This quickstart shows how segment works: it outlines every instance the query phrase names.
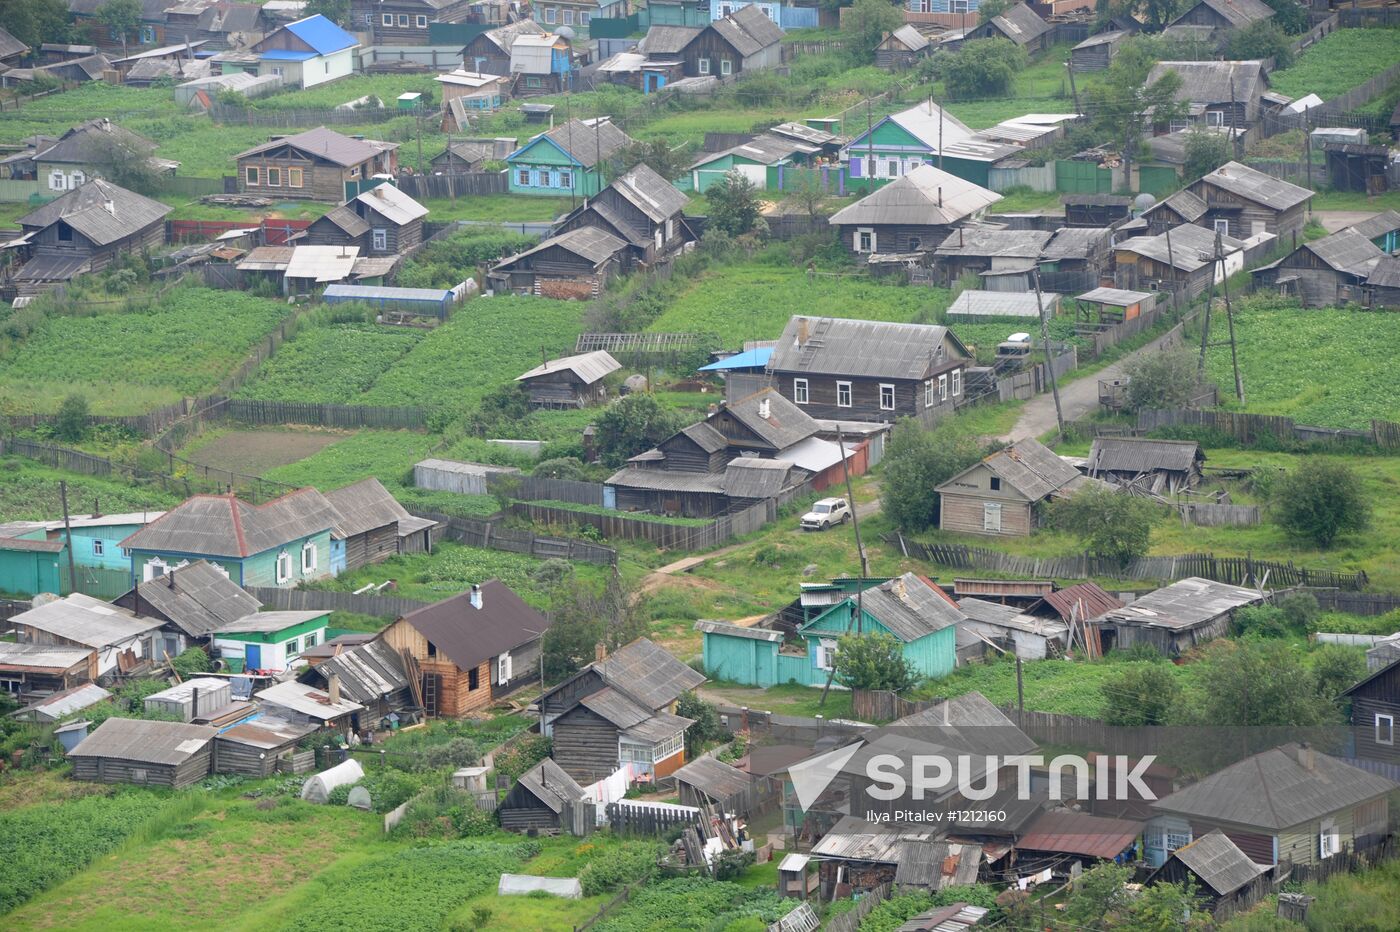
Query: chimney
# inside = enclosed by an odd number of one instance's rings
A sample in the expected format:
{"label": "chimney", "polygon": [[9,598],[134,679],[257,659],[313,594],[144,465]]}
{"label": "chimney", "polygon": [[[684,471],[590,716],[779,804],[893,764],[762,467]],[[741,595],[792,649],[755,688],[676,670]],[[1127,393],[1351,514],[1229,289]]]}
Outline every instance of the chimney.
{"label": "chimney", "polygon": [[595,663],[606,659],[607,655],[607,648],[605,642],[600,641],[595,644]]}
{"label": "chimney", "polygon": [[1300,764],[1306,771],[1311,772],[1315,769],[1315,752],[1309,743],[1305,741],[1298,746],[1297,757]]}
{"label": "chimney", "polygon": [[474,609],[479,610],[483,609],[483,602],[481,586],[478,584],[471,585],[470,602]]}
{"label": "chimney", "polygon": [[764,398],[759,402],[758,413],[760,418],[765,420],[769,419],[771,411],[770,402],[768,398]]}
{"label": "chimney", "polygon": [[171,589],[175,588],[175,568],[171,568],[166,572],[167,587]]}
{"label": "chimney", "polygon": [[333,705],[338,704],[340,700],[340,678],[338,673],[330,673],[327,678],[327,694],[329,702]]}
{"label": "chimney", "polygon": [[115,202],[108,198],[104,203],[104,209],[113,216],[115,216]]}
{"label": "chimney", "polygon": [[92,517],[95,518],[101,517],[100,509],[99,504],[99,500],[95,497],[93,506]]}
{"label": "chimney", "polygon": [[800,348],[805,345],[809,337],[809,322],[807,318],[803,317],[798,319],[798,326],[796,338],[796,346]]}
{"label": "chimney", "polygon": [[192,687],[191,710],[191,719],[199,716],[199,691],[198,687]]}

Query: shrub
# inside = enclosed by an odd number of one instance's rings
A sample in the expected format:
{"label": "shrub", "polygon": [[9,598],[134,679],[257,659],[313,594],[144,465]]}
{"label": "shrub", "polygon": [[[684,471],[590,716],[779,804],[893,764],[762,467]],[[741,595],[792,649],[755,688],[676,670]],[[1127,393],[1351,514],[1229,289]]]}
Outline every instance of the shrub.
{"label": "shrub", "polygon": [[687,729],[685,734],[686,752],[688,756],[693,757],[709,743],[730,738],[730,732],[724,727],[717,706],[688,691],[679,696],[676,715],[694,720],[694,724]]}
{"label": "shrub", "polygon": [[835,680],[851,689],[887,690],[899,693],[911,689],[918,679],[918,674],[910,661],[905,658],[902,643],[891,635],[880,632],[861,635],[847,635],[840,638],[835,661]]}
{"label": "shrub", "polygon": [[990,38],[967,42],[955,53],[948,56],[940,69],[948,94],[954,99],[966,99],[979,97],[1010,96],[1014,86],[1016,74],[1026,67],[1027,59],[1025,51],[1003,38]]}
{"label": "shrub", "polygon": [[985,451],[979,439],[953,421],[947,422],[928,432],[912,420],[906,419],[898,423],[888,443],[883,466],[884,474],[882,499],[886,513],[899,526],[907,531],[917,531],[937,525],[939,516],[939,499],[935,487],[979,460]]}
{"label": "shrub", "polygon": [[1291,536],[1310,541],[1325,550],[1341,535],[1348,532],[1365,530],[1371,523],[1371,504],[1362,487],[1360,478],[1345,464],[1317,458],[1303,459],[1296,468],[1274,480],[1269,499],[1269,509],[1276,523]]}
{"label": "shrub", "polygon": [[1182,408],[1189,402],[1198,380],[1198,365],[1196,357],[1185,349],[1162,353],[1146,353],[1129,360],[1123,368],[1130,380],[1126,390],[1128,404],[1134,410],[1145,408]]}
{"label": "shrub", "polygon": [[1108,725],[1123,726],[1166,725],[1180,699],[1181,688],[1171,669],[1166,664],[1144,664],[1126,669],[1117,676],[1105,679],[1101,687],[1104,698],[1104,720]]}
{"label": "shrub", "polygon": [[619,467],[629,458],[645,451],[673,434],[682,426],[679,414],[666,408],[652,394],[633,394],[620,399],[607,407],[597,419],[597,440],[600,457],[610,466]]}
{"label": "shrub", "polygon": [[89,407],[86,397],[76,392],[65,397],[61,403],[54,424],[54,434],[58,439],[70,442],[78,442],[84,439],[88,428]]}
{"label": "shrub", "polygon": [[1151,526],[1160,516],[1158,508],[1149,501],[1112,489],[1090,486],[1065,499],[1052,503],[1049,510],[1052,525],[1080,537],[1087,549],[1098,556],[1115,560],[1124,565],[1146,553],[1150,543]]}
{"label": "shrub", "polygon": [[657,868],[657,862],[665,847],[655,842],[627,841],[616,846],[599,849],[589,860],[578,876],[585,896],[592,896],[608,892],[623,885],[647,879],[655,875]]}

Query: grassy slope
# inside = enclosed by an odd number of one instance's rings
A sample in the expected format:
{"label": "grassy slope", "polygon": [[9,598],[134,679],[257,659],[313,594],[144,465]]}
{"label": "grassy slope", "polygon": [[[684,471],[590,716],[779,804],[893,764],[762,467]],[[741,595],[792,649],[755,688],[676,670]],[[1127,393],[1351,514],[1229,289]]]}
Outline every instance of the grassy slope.
{"label": "grassy slope", "polygon": [[1392,29],[1340,29],[1325,37],[1302,54],[1292,67],[1268,75],[1272,90],[1296,98],[1312,92],[1327,101],[1365,82],[1400,60],[1400,31]]}
{"label": "grassy slope", "polygon": [[104,513],[164,509],[178,503],[181,497],[163,492],[159,487],[138,488],[124,482],[76,475],[47,468],[31,461],[12,456],[0,458],[0,471],[6,479],[0,483],[0,521],[49,519],[60,513],[59,481],[66,481],[70,507],[77,509],[80,502],[89,509],[94,501],[98,501]]}

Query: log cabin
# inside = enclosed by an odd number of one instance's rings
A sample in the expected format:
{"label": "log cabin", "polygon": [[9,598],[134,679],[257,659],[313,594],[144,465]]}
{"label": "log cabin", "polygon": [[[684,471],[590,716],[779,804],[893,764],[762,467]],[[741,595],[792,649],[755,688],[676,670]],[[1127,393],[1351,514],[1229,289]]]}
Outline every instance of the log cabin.
{"label": "log cabin", "polygon": [[0,692],[26,703],[31,696],[62,692],[96,680],[98,675],[96,650],[82,646],[53,646],[40,644],[0,642]]}
{"label": "log cabin", "polygon": [[1196,577],[1190,577],[1141,596],[1126,606],[1110,610],[1098,619],[1100,641],[1105,652],[1115,648],[1129,650],[1139,645],[1149,645],[1168,657],[1180,656],[1194,646],[1228,635],[1235,612],[1240,608],[1262,603],[1265,597],[1259,591]]}
{"label": "log cabin", "polygon": [[605,402],[607,398],[607,391],[604,381],[605,377],[620,369],[621,365],[607,352],[601,350],[547,361],[517,377],[516,381],[523,383],[532,407],[545,409],[580,408]]}
{"label": "log cabin", "polygon": [[1396,722],[1400,719],[1400,659],[1371,672],[1369,676],[1343,693],[1341,698],[1349,699],[1351,704],[1350,720],[1354,737],[1356,763],[1395,779],[1400,779],[1400,746],[1397,742]]}
{"label": "log cabin", "polygon": [[1053,40],[1054,29],[1025,3],[1017,3],[968,31],[962,38],[949,46],[955,48],[966,42],[980,39],[999,38],[1009,41],[1023,49],[1029,55],[1034,55],[1048,47]]}
{"label": "log cabin", "polygon": [[589,300],[599,295],[613,277],[626,271],[629,266],[628,245],[616,236],[596,227],[580,227],[548,238],[531,248],[503,260],[490,270],[488,278],[498,291],[510,291],[560,299]]}
{"label": "log cabin", "polygon": [[713,21],[697,33],[680,51],[679,56],[684,62],[685,77],[717,76],[722,79],[742,72],[777,67],[782,63],[781,42],[784,31],[756,5],[750,5]]}
{"label": "log cabin", "polygon": [[1252,271],[1255,281],[1262,286],[1271,286],[1281,294],[1297,297],[1304,308],[1319,308],[1349,304],[1364,304],[1366,297],[1366,284],[1371,274],[1386,254],[1370,240],[1354,230],[1344,229],[1323,238],[1302,244],[1281,259]]}
{"label": "log cabin", "polygon": [[1189,185],[1188,189],[1206,203],[1207,213],[1200,223],[1225,235],[1241,240],[1264,233],[1274,234],[1283,242],[1300,237],[1307,219],[1308,205],[1314,194],[1312,190],[1284,181],[1235,161],[1231,161]]}
{"label": "log cabin", "polygon": [[352,138],[324,127],[280,137],[235,155],[239,192],[281,198],[308,199],[338,204],[359,194],[374,175],[397,173],[397,143]]}
{"label": "log cabin", "polygon": [[1161,882],[1178,884],[1193,883],[1203,907],[1213,910],[1222,904],[1238,904],[1247,908],[1252,902],[1246,898],[1258,877],[1270,873],[1269,867],[1255,863],[1224,833],[1216,828],[1183,847],[1175,849],[1164,864],[1149,878],[1149,882]]}
{"label": "log cabin", "polygon": [[1039,506],[1049,499],[1068,495],[1093,482],[1080,474],[1077,469],[1033,438],[1026,438],[985,458],[936,487],[939,497],[939,526],[941,530],[1002,536],[1028,536],[1039,523]]}
{"label": "log cabin", "polygon": [[8,620],[8,626],[14,630],[21,644],[85,648],[95,651],[97,677],[103,677],[130,670],[152,657],[154,642],[159,640],[160,620],[144,617],[80,593],[73,593],[65,598],[48,602],[15,615]]}
{"label": "log cabin", "polygon": [[384,639],[376,638],[368,642],[341,649],[329,658],[312,661],[312,666],[299,676],[302,683],[325,690],[329,689],[332,677],[338,678],[339,694],[365,707],[361,717],[367,726],[382,725],[388,716],[416,705],[401,655]]}
{"label": "log cabin", "polygon": [[914,67],[919,61],[928,56],[930,49],[930,41],[911,24],[905,24],[884,36],[876,47],[875,54],[876,67],[889,71],[903,70]]}
{"label": "log cabin", "polygon": [[164,575],[143,581],[114,600],[113,604],[142,615],[163,621],[165,631],[177,631],[191,645],[208,645],[213,631],[259,610],[262,606],[258,600],[231,580],[228,572],[202,559]]}
{"label": "log cabin", "polygon": [[[1121,289],[1171,292],[1174,288],[1187,301],[1200,297],[1220,276],[1219,263],[1213,258],[1217,235],[1201,226],[1188,224],[1173,228],[1158,236],[1137,236],[1114,244],[1116,286]],[[1243,266],[1243,242],[1229,235],[1219,234],[1228,275]]]}
{"label": "log cabin", "polygon": [[558,232],[587,227],[599,228],[625,241],[628,245],[632,264],[650,265],[680,249],[693,236],[682,213],[690,200],[645,163],[638,163],[562,220],[555,228]]}
{"label": "log cabin", "polygon": [[510,75],[511,48],[517,38],[523,35],[545,35],[545,30],[531,19],[523,19],[516,22],[483,32],[472,39],[462,50],[462,60],[467,71],[482,72],[498,75]]}
{"label": "log cabin", "polygon": [[1192,126],[1232,129],[1237,133],[1244,133],[1259,120],[1264,95],[1269,85],[1263,62],[1256,60],[1235,61],[1166,61],[1157,63],[1149,73],[1147,82],[1149,87],[1168,74],[1176,74],[1182,81],[1174,97],[1184,110],[1165,120],[1159,116],[1151,119],[1156,134],[1184,130]]}
{"label": "log cabin", "polygon": [[125,783],[181,789],[198,782],[210,773],[212,740],[218,732],[213,726],[119,718],[108,718],[69,753],[74,779],[100,783]]}
{"label": "log cabin", "polygon": [[556,834],[563,828],[562,817],[568,804],[579,801],[586,795],[584,789],[552,759],[547,758],[523,774],[496,808],[501,826],[505,831]]}
{"label": "log cabin", "polygon": [[376,478],[372,477],[324,494],[341,518],[331,538],[331,563],[337,573],[384,560],[395,555],[409,553],[430,553],[446,527],[441,521],[411,515]]}
{"label": "log cabin", "polygon": [[957,225],[980,216],[988,206],[1001,199],[1001,195],[927,164],[921,164],[881,188],[833,214],[828,222],[839,229],[842,245],[860,259],[879,253],[907,254],[933,250],[955,230]]}
{"label": "log cabin", "polygon": [[428,715],[457,719],[484,710],[509,692],[538,679],[542,640],[552,621],[528,605],[506,585],[495,579],[473,585],[470,591],[405,614],[383,631],[381,638],[397,652],[406,652],[412,661],[408,675],[419,680],[422,705]]}
{"label": "log cabin", "polygon": [[[245,775],[256,778],[266,777],[278,772],[301,772],[294,759],[298,742],[316,733],[316,725],[309,723],[296,723],[265,714],[252,721],[246,721],[220,732],[213,741],[211,772]],[[307,754],[314,763],[314,751]]]}

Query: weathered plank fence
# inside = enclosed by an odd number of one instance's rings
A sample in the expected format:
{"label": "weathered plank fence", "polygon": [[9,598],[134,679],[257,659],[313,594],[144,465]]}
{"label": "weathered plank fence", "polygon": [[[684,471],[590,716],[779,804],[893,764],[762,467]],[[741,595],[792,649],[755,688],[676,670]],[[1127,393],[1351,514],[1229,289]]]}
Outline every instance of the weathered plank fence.
{"label": "weathered plank fence", "polygon": [[1255,525],[1260,522],[1260,508],[1255,505],[1241,505],[1189,502],[1176,505],[1184,525],[1209,526],[1242,526]]}
{"label": "weathered plank fence", "polygon": [[420,407],[351,405],[289,402],[228,398],[211,405],[211,414],[244,423],[257,425],[296,424],[352,429],[360,428],[421,429],[426,425],[426,412]]}
{"label": "weathered plank fence", "polygon": [[401,597],[372,594],[358,594],[343,591],[311,589],[292,589],[269,587],[244,587],[248,592],[263,603],[264,609],[283,611],[344,611],[376,617],[397,617],[426,606],[425,602]]}
{"label": "weathered plank fence", "polygon": [[617,559],[617,550],[597,543],[566,537],[538,534],[530,530],[506,528],[497,521],[478,518],[465,518],[430,512],[418,515],[446,523],[444,538],[470,546],[525,554],[541,559],[561,559],[615,566]]}
{"label": "weathered plank fence", "polygon": [[605,811],[610,826],[614,834],[657,836],[667,835],[677,829],[700,823],[700,811],[691,807],[664,805],[651,805],[638,801],[622,801],[607,804]]}
{"label": "weathered plank fence", "polygon": [[771,501],[762,501],[729,515],[724,515],[705,525],[682,525],[630,516],[622,512],[603,514],[529,502],[517,502],[511,505],[511,513],[527,518],[533,523],[558,527],[581,526],[597,528],[605,537],[626,540],[647,540],[664,549],[695,551],[711,549],[737,537],[757,530],[776,517],[777,505]]}
{"label": "weathered plank fence", "polygon": [[880,690],[854,689],[851,695],[853,716],[860,721],[879,723],[891,721],[926,710],[937,704],[937,700],[909,700],[892,691]]}
{"label": "weathered plank fence", "polygon": [[890,896],[893,884],[885,883],[862,895],[853,909],[828,920],[821,928],[826,932],[857,932],[863,921],[876,907]]}
{"label": "weathered plank fence", "polygon": [[1143,409],[1138,412],[1136,430],[1142,433],[1175,426],[1199,427],[1227,435],[1243,445],[1251,445],[1267,439],[1282,442],[1320,443],[1364,442],[1373,444],[1383,449],[1400,449],[1400,424],[1373,419],[1370,429],[1340,428],[1300,425],[1290,417],[1228,411],[1189,409]]}
{"label": "weathered plank fence", "polygon": [[457,197],[478,196],[509,193],[508,178],[504,171],[494,172],[469,172],[427,175],[417,174],[402,174],[398,176],[397,186],[410,196],[419,199],[446,199]]}

